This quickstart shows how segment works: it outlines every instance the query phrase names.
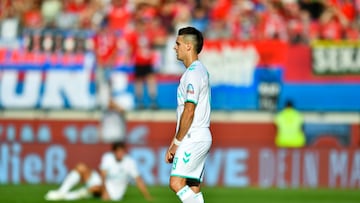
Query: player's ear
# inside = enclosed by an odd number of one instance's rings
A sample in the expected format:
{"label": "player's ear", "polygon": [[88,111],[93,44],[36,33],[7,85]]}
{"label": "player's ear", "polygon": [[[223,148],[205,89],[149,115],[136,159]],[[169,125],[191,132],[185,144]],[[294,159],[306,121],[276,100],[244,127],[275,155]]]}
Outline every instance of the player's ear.
{"label": "player's ear", "polygon": [[186,49],[189,51],[193,48],[192,43],[188,42],[186,44]]}

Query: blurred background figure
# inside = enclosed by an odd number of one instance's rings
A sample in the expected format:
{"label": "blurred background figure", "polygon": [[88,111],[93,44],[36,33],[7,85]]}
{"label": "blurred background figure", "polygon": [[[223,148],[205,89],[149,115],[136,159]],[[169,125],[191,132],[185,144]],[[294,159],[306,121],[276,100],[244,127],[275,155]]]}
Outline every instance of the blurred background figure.
{"label": "blurred background figure", "polygon": [[26,4],[22,4],[22,2],[18,0],[13,2],[7,1],[1,1],[1,7],[2,5],[0,16],[0,47],[6,47],[12,49],[17,47],[19,43],[18,42],[17,38],[21,35],[21,17],[23,12],[27,9]]}
{"label": "blurred background figure", "polygon": [[205,37],[211,40],[222,40],[229,39],[231,36],[231,32],[229,24],[227,22],[227,16],[228,12],[231,7],[230,1],[226,1],[220,0],[219,1],[215,1],[210,4],[209,7],[209,18],[210,22],[209,23],[205,33]]}
{"label": "blurred background figure", "polygon": [[132,46],[132,52],[134,59],[135,90],[135,97],[137,109],[142,109],[146,108],[144,101],[144,87],[146,87],[148,91],[147,92],[150,98],[150,109],[157,109],[157,86],[154,67],[153,62],[154,57],[153,40],[155,36],[150,36],[151,33],[148,27],[148,21],[140,16],[139,18],[135,20],[135,27],[134,31],[130,36],[130,43]]}
{"label": "blurred background figure", "polygon": [[252,1],[246,0],[236,0],[238,1],[234,1],[233,5],[229,11],[227,15],[227,17],[231,32],[232,36],[232,39],[244,41],[250,41],[256,39],[256,30],[257,24],[258,18],[257,20],[257,15],[255,15],[255,5]]}
{"label": "blurred background figure", "polygon": [[134,11],[134,5],[130,4],[128,0],[111,0],[111,3],[106,10],[107,17],[109,21],[108,27],[109,25],[110,30],[115,31],[124,31],[128,29],[131,24]]}
{"label": "blurred background figure", "polygon": [[295,109],[291,100],[287,100],[285,106],[285,108],[279,112],[276,116],[275,120],[275,124],[277,128],[277,132],[276,136],[275,141],[276,146],[282,148],[297,148],[305,146],[305,136],[303,130],[303,119],[301,114]]}
{"label": "blurred background figure", "polygon": [[108,143],[110,142],[123,141],[125,140],[126,133],[126,129],[125,110],[114,98],[114,94],[113,90],[114,84],[114,80],[113,76],[117,57],[118,45],[117,43],[118,41],[117,37],[114,32],[112,32],[108,26],[108,19],[104,18],[101,26],[94,38],[95,51],[97,60],[96,76],[97,96],[99,108],[102,112],[100,123],[100,136],[102,141]]}
{"label": "blurred background figure", "polygon": [[204,32],[205,32],[208,26],[209,22],[208,14],[207,10],[205,6],[201,4],[198,4],[194,9],[194,11],[192,15],[191,22],[191,26],[197,28],[199,31]]}
{"label": "blurred background figure", "polygon": [[[83,163],[76,164],[76,167],[69,172],[60,186],[57,190],[51,190],[45,195],[45,199],[50,201],[86,199],[94,197],[99,197],[103,200],[107,200],[118,201],[123,199],[128,185],[130,181],[134,181],[146,200],[153,200],[140,174],[136,162],[126,153],[125,143],[121,142],[115,142],[112,146],[112,150],[103,154],[99,167],[99,173],[97,169],[93,169]],[[73,189],[80,183],[84,186],[77,189]]]}
{"label": "blurred background figure", "polygon": [[[97,30],[93,40],[94,44],[94,51],[96,59],[96,79],[97,89],[100,95],[108,95],[110,91],[109,87],[111,76],[111,72],[115,65],[117,45],[117,39],[115,33],[110,31],[110,28],[106,25],[108,25],[108,19],[104,18],[100,26]],[[97,98],[100,99],[102,98]]]}
{"label": "blurred background figure", "polygon": [[29,8],[28,10],[24,12],[22,22],[23,22],[23,26],[28,28],[35,29],[42,29],[44,25],[43,18],[41,12],[41,6],[42,1],[40,0],[35,0],[33,1],[29,1]]}
{"label": "blurred background figure", "polygon": [[306,11],[302,11],[299,4],[298,4],[297,0],[282,0],[283,4],[284,11],[284,15],[286,22],[286,28],[288,33],[289,41],[289,42],[293,44],[302,43],[307,43],[308,41],[309,35],[308,37],[310,22],[310,17],[308,12]]}
{"label": "blurred background figure", "polygon": [[125,141],[126,137],[126,111],[114,98],[112,90],[112,83],[110,78],[109,82],[103,86],[101,92],[99,92],[99,96],[102,104],[101,103],[102,114],[100,122],[100,136],[102,141],[106,143]]}
{"label": "blurred background figure", "polygon": [[62,1],[58,0],[44,0],[42,3],[41,9],[42,19],[43,17],[44,26],[48,28],[55,28],[56,24],[55,23],[57,18],[60,14],[63,8],[63,6]]}
{"label": "blurred background figure", "polygon": [[263,1],[266,9],[262,13],[260,17],[260,22],[259,26],[260,30],[260,39],[267,40],[274,39],[278,39],[283,41],[287,41],[288,39],[288,34],[286,30],[286,22],[284,17],[282,14],[282,4],[276,1]]}

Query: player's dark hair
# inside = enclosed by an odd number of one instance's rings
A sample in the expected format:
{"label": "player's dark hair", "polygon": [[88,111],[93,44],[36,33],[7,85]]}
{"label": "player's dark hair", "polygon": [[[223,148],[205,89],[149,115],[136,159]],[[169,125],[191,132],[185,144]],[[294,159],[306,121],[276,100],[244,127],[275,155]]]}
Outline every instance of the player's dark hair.
{"label": "player's dark hair", "polygon": [[178,34],[179,36],[184,35],[190,35],[194,36],[196,41],[195,44],[196,52],[199,54],[201,51],[203,47],[203,36],[201,32],[195,28],[193,27],[185,27],[180,29],[179,28]]}
{"label": "player's dark hair", "polygon": [[119,141],[120,142],[115,142],[113,143],[111,148],[113,152],[114,151],[115,151],[120,148],[121,149],[125,149],[126,147],[126,146],[125,142]]}

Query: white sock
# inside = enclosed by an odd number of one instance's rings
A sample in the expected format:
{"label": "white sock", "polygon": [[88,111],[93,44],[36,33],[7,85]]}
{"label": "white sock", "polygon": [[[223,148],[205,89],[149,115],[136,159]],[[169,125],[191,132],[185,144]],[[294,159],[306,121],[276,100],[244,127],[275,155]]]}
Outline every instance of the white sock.
{"label": "white sock", "polygon": [[184,186],[181,190],[176,193],[179,198],[182,202],[183,203],[198,203],[198,201],[195,197],[195,193],[192,191],[190,187],[186,185],[187,186]]}
{"label": "white sock", "polygon": [[198,203],[204,203],[204,200],[203,195],[200,191],[199,193],[195,194],[195,198],[197,199]]}
{"label": "white sock", "polygon": [[74,191],[69,192],[64,194],[64,199],[67,200],[75,200],[82,199],[86,198],[90,196],[90,193],[87,188],[83,187],[83,188],[78,189]]}
{"label": "white sock", "polygon": [[61,185],[59,189],[60,192],[64,193],[68,193],[71,189],[72,188],[80,182],[80,175],[76,170],[72,170],[66,177]]}

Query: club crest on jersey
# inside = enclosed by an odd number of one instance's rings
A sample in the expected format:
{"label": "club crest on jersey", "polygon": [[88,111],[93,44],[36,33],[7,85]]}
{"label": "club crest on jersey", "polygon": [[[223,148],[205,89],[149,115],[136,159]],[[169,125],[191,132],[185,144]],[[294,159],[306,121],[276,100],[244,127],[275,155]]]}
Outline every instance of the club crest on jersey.
{"label": "club crest on jersey", "polygon": [[192,84],[188,84],[187,89],[187,91],[186,92],[190,94],[194,94],[194,88]]}

